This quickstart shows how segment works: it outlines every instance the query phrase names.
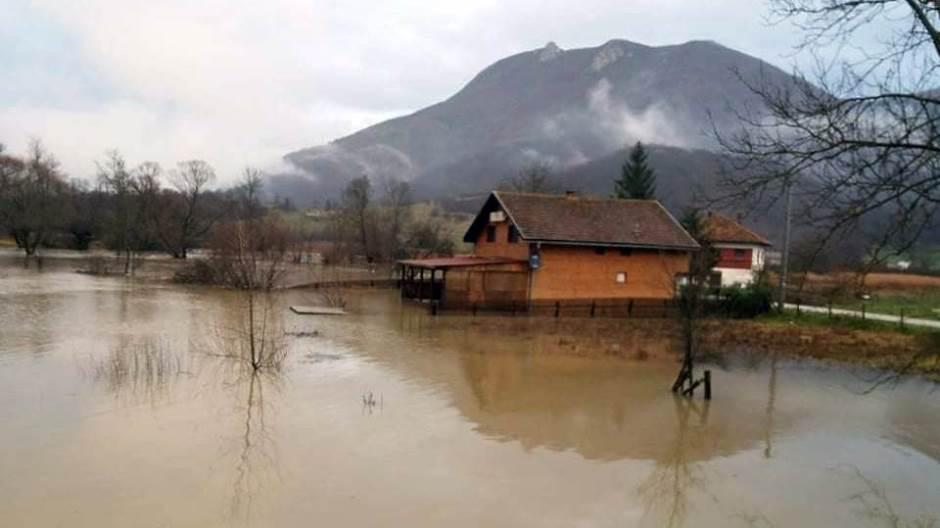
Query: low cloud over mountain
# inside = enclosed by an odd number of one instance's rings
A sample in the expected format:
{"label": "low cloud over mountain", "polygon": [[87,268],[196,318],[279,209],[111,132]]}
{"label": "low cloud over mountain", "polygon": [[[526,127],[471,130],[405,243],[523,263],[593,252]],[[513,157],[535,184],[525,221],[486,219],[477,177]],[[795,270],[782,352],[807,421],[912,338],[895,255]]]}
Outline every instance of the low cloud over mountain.
{"label": "low cloud over mountain", "polygon": [[[598,167],[597,163],[636,141],[688,151],[716,150],[712,126],[729,133],[738,126],[735,110],[760,110],[760,102],[744,81],[785,87],[797,82],[793,77],[758,59],[708,41],[694,41],[679,45],[652,47],[624,40],[612,40],[598,47],[564,50],[551,42],[543,48],[510,56],[484,69],[453,97],[407,116],[392,119],[323,145],[296,151],[284,156],[292,170],[273,179],[271,191],[309,202],[335,195],[350,179],[365,174],[375,179],[396,178],[411,181],[419,195],[444,196],[489,189],[533,161],[548,163],[571,184],[578,184],[579,167]],[[681,161],[669,174],[688,173],[693,180],[700,171],[712,171],[716,163],[681,165]],[[597,176],[587,170],[581,187],[603,193]],[[702,160],[704,155],[684,155],[685,160]],[[663,155],[679,150],[663,149]]]}

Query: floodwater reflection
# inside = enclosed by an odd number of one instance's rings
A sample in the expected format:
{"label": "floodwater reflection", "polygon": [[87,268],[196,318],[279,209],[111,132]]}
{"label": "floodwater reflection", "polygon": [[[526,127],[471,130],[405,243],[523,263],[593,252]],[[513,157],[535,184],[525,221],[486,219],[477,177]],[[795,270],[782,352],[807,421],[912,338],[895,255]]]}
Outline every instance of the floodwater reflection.
{"label": "floodwater reflection", "polygon": [[674,404],[676,425],[674,435],[667,448],[664,458],[656,461],[655,469],[639,488],[638,493],[644,500],[647,508],[646,513],[658,521],[660,525],[672,527],[682,525],[686,517],[690,492],[706,493],[708,488],[705,472],[701,465],[689,459],[690,444],[696,441],[695,434],[690,432],[690,428],[702,428],[707,426],[711,401],[699,402],[673,394],[672,399]]}
{"label": "floodwater reflection", "polygon": [[241,433],[237,440],[235,475],[231,504],[231,515],[233,520],[239,520],[249,524],[252,518],[252,508],[254,499],[258,496],[268,481],[277,476],[276,446],[266,421],[267,404],[265,398],[265,384],[269,385],[268,389],[276,389],[279,381],[276,374],[269,374],[252,370],[247,376],[239,379],[233,386],[234,392],[241,397],[239,404],[243,417]]}

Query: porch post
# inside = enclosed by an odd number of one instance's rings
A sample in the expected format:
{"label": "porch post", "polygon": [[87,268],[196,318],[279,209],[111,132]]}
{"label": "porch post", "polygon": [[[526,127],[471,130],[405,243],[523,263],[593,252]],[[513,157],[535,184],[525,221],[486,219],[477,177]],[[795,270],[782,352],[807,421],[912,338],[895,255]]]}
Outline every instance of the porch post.
{"label": "porch post", "polygon": [[420,270],[420,276],[417,284],[417,291],[418,289],[417,298],[418,302],[422,302],[423,300],[424,273],[424,269],[422,267]]}

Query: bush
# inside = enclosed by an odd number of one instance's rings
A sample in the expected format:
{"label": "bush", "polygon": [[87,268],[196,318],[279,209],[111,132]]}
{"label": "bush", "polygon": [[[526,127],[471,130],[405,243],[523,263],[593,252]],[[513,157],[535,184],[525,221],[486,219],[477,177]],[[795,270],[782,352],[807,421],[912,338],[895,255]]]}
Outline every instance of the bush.
{"label": "bush", "polygon": [[732,318],[752,318],[770,311],[772,303],[772,293],[770,288],[762,284],[752,284],[744,287],[739,286],[724,288],[719,292],[718,308],[722,314]]}
{"label": "bush", "polygon": [[179,270],[174,274],[173,281],[177,283],[184,284],[221,285],[225,284],[225,278],[228,273],[226,262],[215,259],[194,259],[183,268]]}

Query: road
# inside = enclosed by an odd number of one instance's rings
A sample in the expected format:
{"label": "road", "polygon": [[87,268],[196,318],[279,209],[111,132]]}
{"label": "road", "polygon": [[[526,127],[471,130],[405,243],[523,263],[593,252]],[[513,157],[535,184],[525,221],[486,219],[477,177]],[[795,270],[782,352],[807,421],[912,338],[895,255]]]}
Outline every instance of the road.
{"label": "road", "polygon": [[[940,330],[940,321],[925,319],[904,317],[904,324],[906,325],[937,329]],[[868,320],[873,320],[892,323],[900,323],[900,317],[895,315],[865,312],[864,317]],[[832,308],[832,314],[835,315],[861,318],[863,312],[837,308]],[[804,305],[799,305],[800,311],[825,314],[829,313],[829,308],[825,307]],[[784,305],[786,310],[797,310],[797,305],[788,303]]]}

